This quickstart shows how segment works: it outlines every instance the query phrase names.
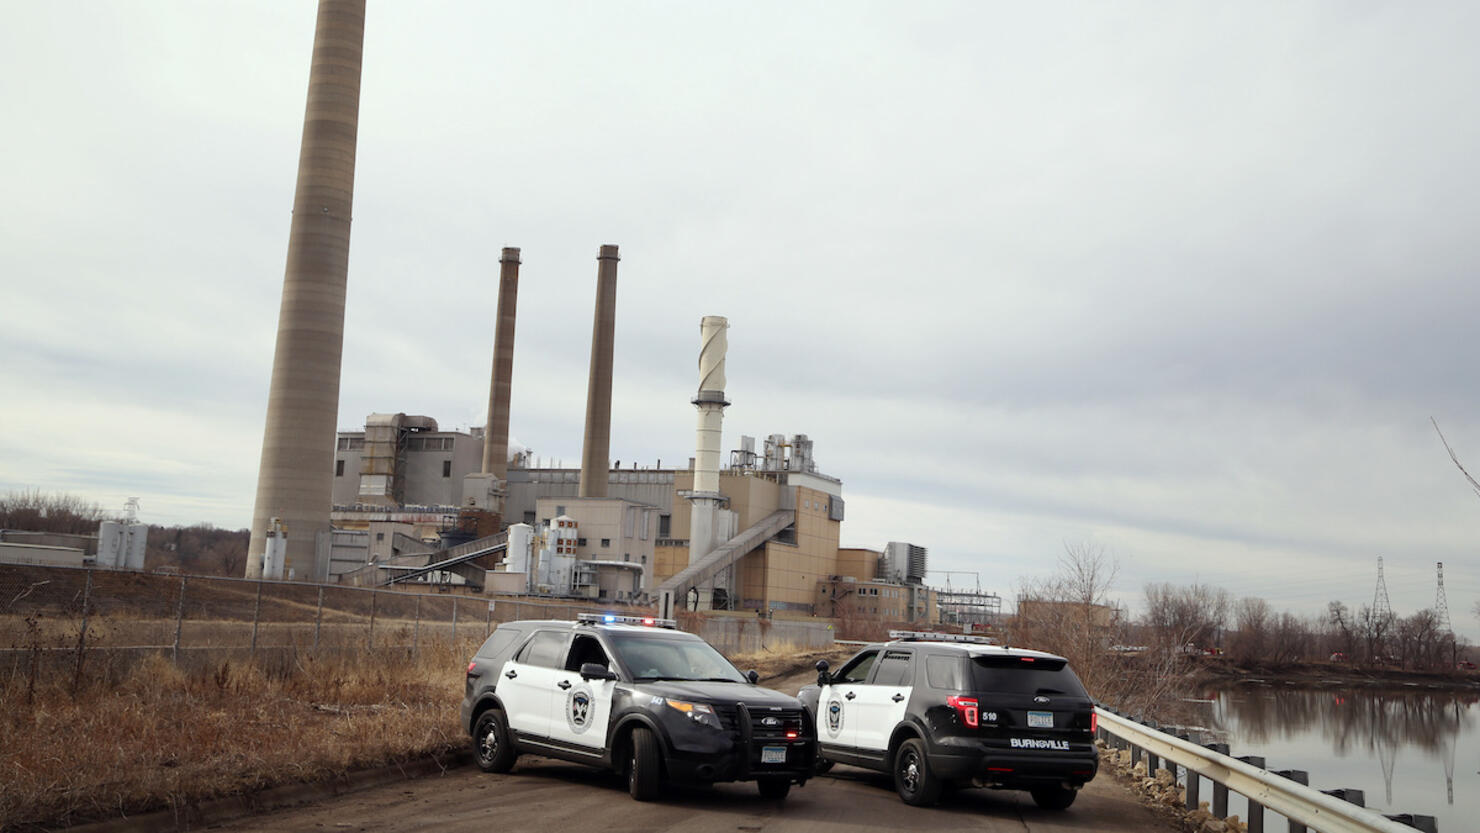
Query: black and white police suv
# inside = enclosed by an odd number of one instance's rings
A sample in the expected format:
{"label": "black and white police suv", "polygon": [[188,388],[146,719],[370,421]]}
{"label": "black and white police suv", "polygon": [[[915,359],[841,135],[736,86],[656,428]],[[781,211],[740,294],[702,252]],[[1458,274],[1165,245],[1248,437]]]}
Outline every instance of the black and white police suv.
{"label": "black and white police suv", "polygon": [[469,662],[461,718],[472,737],[477,764],[487,772],[507,772],[523,752],[613,769],[626,776],[631,797],[641,801],[657,798],[663,779],[689,783],[755,780],[763,797],[783,798],[793,783],[803,784],[816,768],[816,731],[811,717],[796,698],[754,685],[754,672],[744,675],[699,636],[679,631],[671,620],[583,613],[577,621],[518,621],[500,625]]}
{"label": "black and white police suv", "polygon": [[1097,774],[1098,756],[1093,740],[1097,721],[1092,701],[1064,658],[1042,652],[991,645],[983,638],[949,634],[891,631],[892,642],[868,645],[833,674],[825,661],[818,662],[819,684],[804,687],[798,695],[817,721],[820,747],[819,772],[839,762],[892,774],[899,797],[913,806],[933,803],[946,785],[1028,790],[1039,807],[1063,810],[1072,804],[1079,788]]}

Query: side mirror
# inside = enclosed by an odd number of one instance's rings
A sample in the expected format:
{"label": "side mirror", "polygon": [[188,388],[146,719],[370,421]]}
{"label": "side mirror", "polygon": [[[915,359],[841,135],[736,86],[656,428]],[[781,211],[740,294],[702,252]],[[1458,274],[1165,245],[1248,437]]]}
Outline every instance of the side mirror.
{"label": "side mirror", "polygon": [[757,672],[754,669],[746,671],[744,676],[749,683],[753,685],[757,683],[759,676]]}
{"label": "side mirror", "polygon": [[823,659],[817,662],[815,667],[818,672],[818,686],[825,686],[831,684],[831,678],[828,672],[830,666],[827,660]]}
{"label": "side mirror", "polygon": [[586,680],[594,679],[605,680],[615,680],[616,676],[607,666],[592,662],[587,662],[582,664],[579,672],[581,677]]}

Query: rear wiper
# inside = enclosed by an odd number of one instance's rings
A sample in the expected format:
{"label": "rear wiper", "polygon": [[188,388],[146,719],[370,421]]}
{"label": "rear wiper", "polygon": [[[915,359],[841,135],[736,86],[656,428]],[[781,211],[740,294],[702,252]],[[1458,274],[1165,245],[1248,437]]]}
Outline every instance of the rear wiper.
{"label": "rear wiper", "polygon": [[1064,691],[1053,688],[1044,687],[1036,690],[1035,694],[1064,694]]}

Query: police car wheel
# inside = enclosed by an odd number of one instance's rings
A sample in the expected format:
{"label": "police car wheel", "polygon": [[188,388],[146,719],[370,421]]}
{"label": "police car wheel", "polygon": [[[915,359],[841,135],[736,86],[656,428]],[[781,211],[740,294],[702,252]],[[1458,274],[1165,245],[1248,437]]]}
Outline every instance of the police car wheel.
{"label": "police car wheel", "polygon": [[514,764],[518,754],[509,740],[504,712],[497,709],[491,709],[481,714],[475,725],[473,733],[473,749],[478,766],[486,772],[502,773],[510,770]]}
{"label": "police car wheel", "polygon": [[661,762],[657,741],[650,729],[638,727],[633,730],[631,737],[631,752],[628,768],[628,786],[631,797],[638,801],[649,801],[657,798],[661,782]]}
{"label": "police car wheel", "polygon": [[1064,810],[1073,804],[1077,796],[1077,791],[1059,786],[1052,786],[1048,787],[1038,787],[1031,790],[1031,794],[1035,803],[1041,808],[1049,810]]}
{"label": "police car wheel", "polygon": [[776,800],[784,799],[789,793],[791,786],[791,779],[782,777],[766,777],[757,779],[757,785],[760,795],[765,798]]}
{"label": "police car wheel", "polygon": [[942,786],[941,781],[930,771],[923,742],[916,738],[910,738],[904,741],[895,757],[894,770],[894,778],[897,792],[905,803],[917,806],[934,804],[938,800]]}

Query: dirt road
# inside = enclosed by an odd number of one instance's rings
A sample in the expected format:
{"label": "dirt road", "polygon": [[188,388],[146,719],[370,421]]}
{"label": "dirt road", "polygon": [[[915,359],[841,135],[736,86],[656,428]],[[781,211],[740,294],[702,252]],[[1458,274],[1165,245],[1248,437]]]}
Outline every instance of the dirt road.
{"label": "dirt road", "polygon": [[509,775],[487,775],[469,766],[446,774],[342,796],[313,805],[239,820],[213,829],[238,833],[287,833],[291,831],[427,831],[481,833],[619,833],[623,831],[681,831],[685,833],[749,833],[792,831],[941,830],[1020,831],[1162,831],[1171,829],[1105,774],[1087,786],[1074,806],[1063,812],[1040,811],[1024,792],[965,790],[946,796],[937,808],[915,808],[901,803],[886,777],[843,766],[794,790],[784,802],[764,801],[751,784],[729,784],[706,788],[672,788],[660,802],[636,803],[627,796],[624,783],[616,775],[561,762],[525,756]]}

